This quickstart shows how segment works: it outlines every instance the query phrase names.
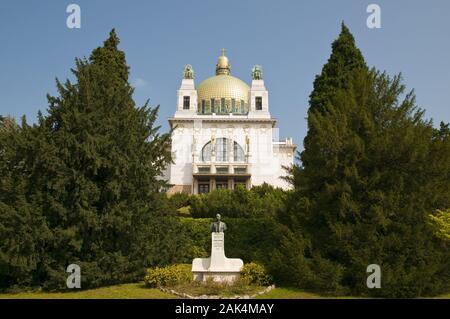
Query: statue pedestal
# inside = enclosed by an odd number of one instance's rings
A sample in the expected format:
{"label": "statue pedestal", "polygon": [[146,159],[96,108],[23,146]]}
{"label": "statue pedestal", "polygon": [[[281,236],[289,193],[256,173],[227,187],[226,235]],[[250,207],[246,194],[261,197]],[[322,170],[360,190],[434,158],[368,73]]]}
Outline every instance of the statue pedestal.
{"label": "statue pedestal", "polygon": [[243,263],[242,259],[234,258],[226,258],[224,250],[224,232],[215,233],[217,232],[211,233],[212,239],[211,257],[207,258],[195,258],[192,263],[192,269],[194,280],[203,282],[210,278],[217,282],[232,282],[239,278]]}

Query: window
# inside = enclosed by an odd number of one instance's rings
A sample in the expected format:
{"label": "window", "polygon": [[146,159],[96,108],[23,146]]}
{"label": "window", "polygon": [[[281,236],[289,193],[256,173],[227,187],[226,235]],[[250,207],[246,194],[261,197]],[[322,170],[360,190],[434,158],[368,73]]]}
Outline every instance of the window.
{"label": "window", "polygon": [[255,100],[255,104],[256,110],[262,110],[262,97],[256,97]]}
{"label": "window", "polygon": [[202,161],[211,161],[211,142],[209,142],[203,147],[202,151],[201,158]]}
{"label": "window", "polygon": [[[215,153],[217,162],[228,162],[231,149],[231,146],[233,146],[234,156],[233,160],[236,162],[245,162],[245,154],[243,149],[238,143],[226,138],[217,138],[215,142]],[[203,146],[201,153],[201,161],[207,162],[211,160],[211,156],[212,148],[211,142],[209,142]]]}
{"label": "window", "polygon": [[245,174],[247,171],[245,167],[235,167],[234,169],[234,173],[237,174]]}
{"label": "window", "polygon": [[211,112],[214,113],[215,113],[215,99],[211,99]]}
{"label": "window", "polygon": [[244,162],[245,160],[244,150],[242,148],[237,142],[234,142],[234,161],[237,162]]}
{"label": "window", "polygon": [[184,96],[183,99],[183,109],[188,110],[190,107],[190,96]]}
{"label": "window", "polygon": [[237,112],[236,107],[236,103],[235,99],[232,99],[231,102],[232,112],[235,113]]}
{"label": "window", "polygon": [[198,172],[202,174],[205,174],[210,173],[210,168],[209,166],[207,167],[198,167]]}
{"label": "window", "polygon": [[225,138],[220,138],[216,139],[216,161],[224,161],[222,162],[228,161],[228,157],[227,142],[228,140]]}
{"label": "window", "polygon": [[227,166],[219,167],[221,166],[217,167],[216,168],[216,173],[219,174],[227,174],[229,172],[229,168]]}
{"label": "window", "polygon": [[216,189],[227,189],[228,187],[228,183],[226,182],[217,182],[216,185]]}
{"label": "window", "polygon": [[225,98],[221,98],[221,113],[226,113],[225,100]]}
{"label": "window", "polygon": [[209,187],[210,187],[209,183],[207,184],[199,184],[198,187],[198,193],[201,194],[205,193],[209,193]]}
{"label": "window", "polygon": [[205,107],[205,100],[202,100],[201,105],[201,113],[204,114],[205,114],[205,110],[206,112]]}
{"label": "window", "polygon": [[241,114],[245,114],[245,107],[244,100],[241,100],[240,107],[241,111],[240,109]]}

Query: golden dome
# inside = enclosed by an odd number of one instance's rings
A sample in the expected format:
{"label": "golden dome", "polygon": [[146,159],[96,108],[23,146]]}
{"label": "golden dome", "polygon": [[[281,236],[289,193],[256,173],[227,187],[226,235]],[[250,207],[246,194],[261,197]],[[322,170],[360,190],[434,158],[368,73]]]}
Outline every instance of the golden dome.
{"label": "golden dome", "polygon": [[246,83],[239,79],[233,76],[221,74],[209,78],[200,83],[197,89],[198,97],[199,101],[203,100],[208,101],[213,98],[218,99],[222,98],[229,99],[243,100],[246,104],[248,101],[248,96],[250,88]]}
{"label": "golden dome", "polygon": [[222,54],[219,58],[216,67],[216,75],[205,80],[199,84],[197,88],[198,98],[199,102],[203,100],[208,101],[213,98],[215,99],[219,99],[223,98],[228,99],[242,100],[246,103],[248,103],[249,86],[241,80],[235,77],[230,75],[230,65],[228,59],[224,54],[224,50],[222,48]]}

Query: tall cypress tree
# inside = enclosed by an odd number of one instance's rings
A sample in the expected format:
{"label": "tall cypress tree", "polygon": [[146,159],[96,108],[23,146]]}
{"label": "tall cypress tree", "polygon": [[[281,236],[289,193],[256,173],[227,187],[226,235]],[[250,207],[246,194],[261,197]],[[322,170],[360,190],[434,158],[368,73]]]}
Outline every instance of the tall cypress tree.
{"label": "tall cypress tree", "polygon": [[[317,76],[314,82],[313,90],[310,96],[310,106],[308,110],[308,133],[304,140],[304,150],[300,156],[303,167],[320,164],[322,159],[320,147],[320,141],[318,141],[316,131],[316,125],[317,119],[333,111],[332,100],[339,90],[348,88],[351,82],[351,77],[357,72],[368,73],[368,68],[362,54],[355,44],[354,37],[344,23],[342,22],[340,36],[332,43],[332,52],[328,61],[324,66],[320,75]],[[317,181],[322,179],[321,171],[317,171]]]}
{"label": "tall cypress tree", "polygon": [[119,39],[113,29],[108,38],[101,47],[94,50],[88,59],[76,59],[76,67],[72,71],[77,81],[57,82],[58,96],[48,96],[49,103],[48,116],[39,115],[39,123],[31,127],[23,123],[21,134],[34,136],[29,143],[24,143],[24,154],[31,154],[21,159],[24,166],[21,172],[27,171],[23,189],[25,201],[42,215],[45,227],[49,230],[40,247],[35,247],[36,259],[35,266],[31,267],[31,282],[51,288],[65,287],[66,269],[68,264],[75,263],[81,266],[83,288],[138,279],[147,266],[175,261],[181,248],[178,226],[172,218],[173,213],[165,204],[165,194],[160,192],[167,184],[159,177],[170,161],[170,134],[160,134],[154,123],[157,117],[158,107],[150,108],[147,103],[141,107],[136,106],[132,97],[133,89],[128,82],[129,68],[126,63],[124,53],[118,49]]}
{"label": "tall cypress tree", "polygon": [[[343,25],[341,35],[333,44],[333,52],[321,75],[315,80],[308,113],[308,131],[301,156],[302,166],[295,169],[294,179],[296,190],[291,197],[290,224],[303,230],[306,236],[311,242],[311,250],[318,262],[324,258],[335,265],[335,269],[342,269],[341,276],[333,279],[335,288],[337,283],[355,293],[395,297],[416,296],[436,293],[448,289],[448,248],[434,239],[427,223],[427,216],[431,209],[448,207],[450,161],[443,158],[440,152],[448,153],[449,139],[439,140],[431,122],[423,118],[423,111],[416,106],[414,92],[406,93],[400,76],[391,78],[374,70],[369,71],[348,29]],[[380,264],[383,274],[382,289],[369,290],[366,286],[366,267],[370,264]]]}
{"label": "tall cypress tree", "polygon": [[312,113],[313,111],[326,112],[331,99],[338,89],[344,88],[348,88],[350,83],[351,73],[355,70],[363,70],[368,71],[368,69],[363,56],[359,49],[356,47],[354,38],[347,26],[342,22],[341,27],[341,31],[338,37],[332,44],[332,52],[328,61],[323,67],[321,74],[317,76],[314,82],[314,88],[310,96],[310,106],[309,113]]}

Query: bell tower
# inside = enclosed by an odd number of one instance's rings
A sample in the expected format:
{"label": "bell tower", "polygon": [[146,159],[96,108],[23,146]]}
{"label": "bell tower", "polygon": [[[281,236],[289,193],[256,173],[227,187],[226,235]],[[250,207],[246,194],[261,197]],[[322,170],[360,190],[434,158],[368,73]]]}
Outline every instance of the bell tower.
{"label": "bell tower", "polygon": [[268,96],[269,98],[268,92],[264,84],[262,69],[261,65],[255,65],[252,69],[252,81],[250,90],[249,103],[250,106],[248,116],[250,118],[271,118],[269,111],[269,105]]}
{"label": "bell tower", "polygon": [[192,66],[188,64],[185,67],[183,73],[183,77],[181,85],[177,93],[177,108],[174,117],[180,117],[191,116],[197,113],[197,92],[195,88],[194,79],[194,72]]}

